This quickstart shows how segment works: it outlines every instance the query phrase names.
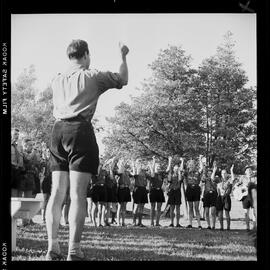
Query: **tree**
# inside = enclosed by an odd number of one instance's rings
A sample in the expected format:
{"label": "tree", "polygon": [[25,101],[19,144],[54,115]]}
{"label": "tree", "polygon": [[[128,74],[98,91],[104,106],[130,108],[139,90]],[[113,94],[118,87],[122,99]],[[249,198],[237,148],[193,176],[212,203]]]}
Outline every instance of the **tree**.
{"label": "tree", "polygon": [[229,167],[233,163],[238,162],[239,171],[245,164],[250,162],[251,154],[256,149],[256,110],[254,106],[256,95],[254,88],[246,88],[244,87],[248,80],[246,76],[245,71],[241,68],[241,64],[236,60],[235,53],[233,49],[235,44],[232,39],[232,33],[228,31],[224,37],[224,44],[218,47],[215,55],[203,61],[198,70],[199,78],[199,83],[198,87],[201,94],[200,102],[203,108],[203,119],[202,126],[205,131],[206,142],[205,149],[205,153],[208,158],[208,165],[212,166],[214,159],[218,160],[220,164]]}
{"label": "tree", "polygon": [[39,93],[37,89],[33,86],[36,80],[35,69],[32,64],[28,69],[24,69],[24,70],[19,76],[16,83],[12,88],[11,97],[11,122],[12,126],[18,127],[21,131],[25,133],[30,137],[49,143],[49,135],[54,121],[52,113],[52,90],[49,86],[43,91]]}

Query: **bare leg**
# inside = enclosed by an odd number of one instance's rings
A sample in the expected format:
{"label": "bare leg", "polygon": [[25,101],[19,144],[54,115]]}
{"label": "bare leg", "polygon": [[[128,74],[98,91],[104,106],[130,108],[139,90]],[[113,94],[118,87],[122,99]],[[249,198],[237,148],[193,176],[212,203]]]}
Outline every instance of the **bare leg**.
{"label": "bare leg", "polygon": [[220,225],[220,229],[223,230],[223,210],[222,210],[218,212],[218,214]]}
{"label": "bare leg", "polygon": [[195,201],[194,203],[196,216],[198,224],[198,227],[201,227],[200,218],[201,218],[199,210],[199,207],[200,201]]}
{"label": "bare leg", "polygon": [[249,209],[244,209],[245,215],[246,229],[249,230],[250,230],[250,225],[249,222],[250,224],[249,213]]}
{"label": "bare leg", "polygon": [[194,213],[193,208],[193,202],[192,201],[188,201],[189,216],[189,225],[192,226],[193,214]]}
{"label": "bare leg", "polygon": [[122,202],[121,205],[121,210],[122,222],[122,226],[125,226],[125,221],[126,207],[126,202]]}
{"label": "bare leg", "polygon": [[161,214],[161,211],[162,203],[157,203],[157,207],[156,220],[156,226],[159,226],[160,225],[159,222]]}
{"label": "bare leg", "polygon": [[134,202],[133,215],[133,225],[136,225],[136,219],[139,213],[138,209],[139,211],[139,205],[135,203]]}
{"label": "bare leg", "polygon": [[230,212],[225,210],[225,214],[227,223],[227,230],[230,230]]}
{"label": "bare leg", "polygon": [[93,202],[92,207],[92,211],[91,213],[92,217],[92,221],[95,227],[97,227],[97,223],[96,221],[98,209],[98,202],[93,203],[95,202]]}
{"label": "bare leg", "polygon": [[172,205],[171,203],[170,208],[170,214],[171,224],[169,225],[174,225],[174,213],[175,205]]}
{"label": "bare leg", "polygon": [[142,225],[143,212],[144,208],[144,204],[139,204],[138,218],[139,220],[138,224]]}
{"label": "bare leg", "polygon": [[117,203],[113,202],[112,204],[111,215],[111,224],[115,223],[115,218],[117,211]]}
{"label": "bare leg", "polygon": [[151,203],[150,218],[151,222],[151,226],[154,226],[154,222],[155,212],[155,207],[156,203]]}
{"label": "bare leg", "polygon": [[69,183],[69,173],[64,171],[53,171],[52,174],[52,189],[50,198],[47,205],[46,216],[46,225],[48,237],[48,251],[53,251],[60,254],[60,248],[57,240],[58,234],[58,230],[61,217],[61,212],[62,204],[64,200]]}
{"label": "bare leg", "polygon": [[117,216],[117,225],[120,226],[120,217],[122,209],[122,202],[120,203],[118,203]]}
{"label": "bare leg", "polygon": [[98,228],[101,224],[102,216],[102,212],[103,206],[101,202],[98,202],[97,205],[97,219],[98,219],[97,224]]}
{"label": "bare leg", "polygon": [[212,228],[215,228],[216,220],[216,207],[214,206],[212,206],[211,209],[212,224]]}
{"label": "bare leg", "polygon": [[71,204],[70,202],[69,221],[70,230],[69,235],[69,254],[75,254],[81,257],[82,255],[79,244],[80,244],[83,229],[85,221],[86,213],[85,201],[86,201],[87,188],[91,174],[89,173],[85,173],[74,171],[70,171],[70,196]]}
{"label": "bare leg", "polygon": [[176,214],[176,226],[181,225],[179,224],[180,218],[180,204],[176,205],[175,204]]}
{"label": "bare leg", "polygon": [[92,216],[92,211],[93,203],[91,198],[89,196],[87,199],[87,207],[88,215],[90,223],[93,223]]}
{"label": "bare leg", "polygon": [[205,207],[205,217],[207,222],[207,226],[210,227],[211,227],[210,222],[209,211],[209,207]]}

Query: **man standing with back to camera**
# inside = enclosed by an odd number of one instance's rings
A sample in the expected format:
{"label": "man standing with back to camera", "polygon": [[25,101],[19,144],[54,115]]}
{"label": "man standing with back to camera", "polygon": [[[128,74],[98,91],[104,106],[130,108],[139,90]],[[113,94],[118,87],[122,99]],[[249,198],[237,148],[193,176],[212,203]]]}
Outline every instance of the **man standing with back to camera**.
{"label": "man standing with back to camera", "polygon": [[90,61],[90,56],[87,42],[80,40],[73,40],[69,45],[67,49],[67,55],[71,63],[70,67],[63,73],[58,75],[52,82],[53,96],[53,114],[56,119],[52,130],[50,150],[51,151],[52,187],[51,196],[47,206],[46,223],[48,238],[48,251],[46,255],[46,260],[59,260],[63,259],[58,241],[58,231],[61,215],[61,206],[65,197],[66,192],[69,186],[71,202],[69,216],[69,244],[67,261],[81,260],[86,260],[85,256],[81,249],[80,244],[86,213],[86,209],[85,205],[86,199],[87,186],[92,175],[96,175],[99,163],[99,151],[92,125],[91,120],[94,114],[99,96],[109,89],[114,88],[120,89],[128,83],[128,70],[126,60],[126,56],[129,51],[128,47],[124,45],[120,45],[121,57],[121,61],[119,73],[105,72],[89,69]]}

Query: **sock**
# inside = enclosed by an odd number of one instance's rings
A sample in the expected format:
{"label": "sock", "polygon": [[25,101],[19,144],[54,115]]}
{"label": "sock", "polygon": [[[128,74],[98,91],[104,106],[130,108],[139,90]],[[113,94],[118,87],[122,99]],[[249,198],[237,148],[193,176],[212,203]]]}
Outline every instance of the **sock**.
{"label": "sock", "polygon": [[69,254],[73,254],[78,256],[80,257],[84,257],[84,255],[82,251],[80,246],[80,242],[69,242],[69,248],[68,252]]}
{"label": "sock", "polygon": [[60,247],[58,241],[58,239],[52,239],[48,238],[48,251],[53,251],[59,254],[61,253],[60,251]]}

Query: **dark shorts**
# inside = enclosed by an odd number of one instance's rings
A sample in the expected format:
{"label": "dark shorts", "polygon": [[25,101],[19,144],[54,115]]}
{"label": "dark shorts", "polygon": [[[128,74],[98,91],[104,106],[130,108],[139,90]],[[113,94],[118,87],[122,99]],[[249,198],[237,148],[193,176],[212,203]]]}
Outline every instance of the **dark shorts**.
{"label": "dark shorts", "polygon": [[117,186],[113,186],[115,187],[112,187],[112,201],[110,202],[114,203],[118,202],[117,193]]}
{"label": "dark shorts", "polygon": [[243,197],[242,202],[243,209],[248,209],[253,207],[253,205],[252,200],[250,195],[246,195],[248,196]]}
{"label": "dark shorts", "polygon": [[40,188],[41,186],[41,191],[42,193],[46,193],[50,194],[51,192],[52,183],[51,181],[51,177],[45,177],[43,181],[41,183]]}
{"label": "dark shorts", "polygon": [[35,179],[35,175],[31,173],[29,173],[25,172],[27,173],[22,177],[20,182],[19,185],[18,189],[21,191],[32,191],[34,193],[36,189]]}
{"label": "dark shorts", "polygon": [[115,188],[106,187],[107,198],[107,202],[117,202],[117,196]]}
{"label": "dark shorts", "polygon": [[133,199],[134,203],[139,204],[143,204],[148,203],[147,191],[145,187],[135,187],[133,193]]}
{"label": "dark shorts", "polygon": [[88,173],[97,174],[97,171],[99,163],[99,152],[98,147],[93,129],[91,124],[86,121],[79,118],[74,120],[59,120],[55,121],[52,132],[51,139],[50,149],[51,155],[51,171],[67,171],[72,170],[80,172],[84,172]]}
{"label": "dark shorts", "polygon": [[107,202],[107,194],[106,190],[107,191],[105,186],[104,185],[102,186],[98,185],[94,185],[92,189],[92,200],[94,203],[99,202],[105,202],[103,203]]}
{"label": "dark shorts", "polygon": [[188,185],[186,191],[186,200],[192,202],[196,201],[200,201],[200,199],[201,189],[199,185]]}
{"label": "dark shorts", "polygon": [[173,189],[168,192],[168,204],[171,205],[180,205],[181,203],[181,190],[180,188],[178,189],[173,190],[175,189]]}
{"label": "dark shorts", "polygon": [[11,188],[14,189],[19,189],[20,185],[21,178],[23,177],[22,172],[23,171],[19,169],[12,165],[11,170]]}
{"label": "dark shorts", "polygon": [[217,202],[217,195],[218,195],[216,191],[209,191],[205,193],[203,199],[203,207],[215,207]]}
{"label": "dark shorts", "polygon": [[92,199],[92,191],[93,193],[92,185],[88,184],[87,189],[87,196],[86,197],[90,198],[91,197]]}
{"label": "dark shorts", "polygon": [[216,206],[216,210],[218,211],[222,211],[223,209],[227,211],[231,211],[231,200],[230,196],[218,196],[217,199]]}
{"label": "dark shorts", "polygon": [[160,187],[160,189],[151,188],[149,195],[149,198],[151,203],[160,202],[165,202],[165,199],[163,191]]}
{"label": "dark shorts", "polygon": [[117,191],[117,197],[118,203],[125,202],[130,202],[131,200],[131,198],[130,189],[127,187],[120,188],[120,186]]}

